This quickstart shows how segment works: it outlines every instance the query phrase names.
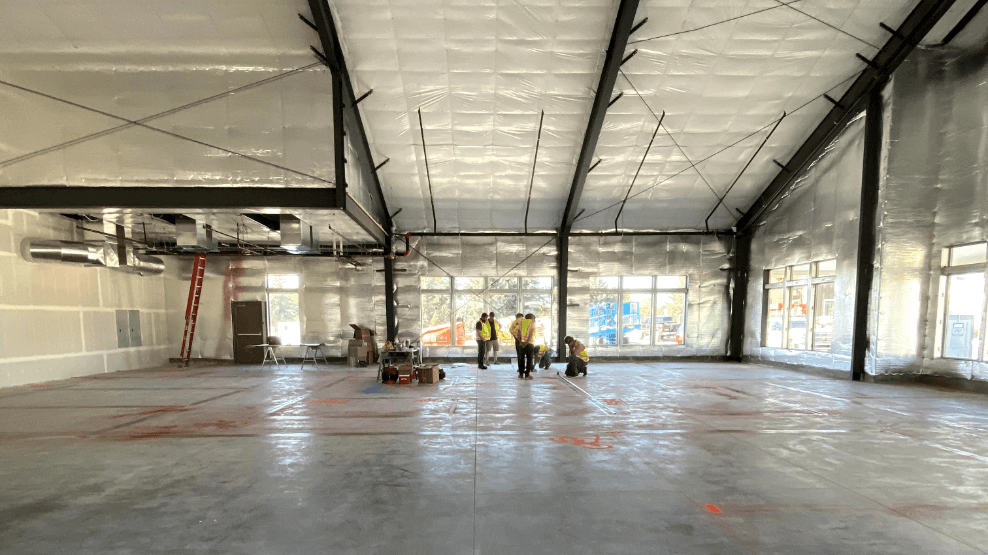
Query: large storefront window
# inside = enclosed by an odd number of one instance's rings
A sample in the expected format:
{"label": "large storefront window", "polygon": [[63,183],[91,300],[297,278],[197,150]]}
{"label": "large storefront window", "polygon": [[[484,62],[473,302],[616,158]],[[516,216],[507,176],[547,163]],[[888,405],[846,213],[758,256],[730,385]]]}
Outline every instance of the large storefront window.
{"label": "large storefront window", "polygon": [[482,313],[494,312],[501,329],[498,338],[504,346],[513,346],[514,342],[508,330],[517,312],[532,313],[536,316],[536,344],[550,344],[553,337],[552,317],[554,313],[552,295],[553,277],[543,277],[421,277],[420,284],[422,299],[422,346],[472,346],[475,338],[475,325]]}
{"label": "large storefront window", "polygon": [[266,278],[266,289],[268,314],[269,336],[278,337],[283,345],[297,345],[301,343],[300,309],[299,302],[299,276],[295,274],[268,274]]}
{"label": "large storefront window", "polygon": [[836,262],[835,258],[812,263],[796,265],[765,271],[762,345],[766,347],[802,350],[830,351],[833,327]]}
{"label": "large storefront window", "polygon": [[937,327],[938,331],[936,346],[939,357],[968,360],[986,360],[985,346],[982,339],[985,334],[985,306],[986,272],[988,268],[986,261],[986,242],[945,248],[942,257]]}
{"label": "large storefront window", "polygon": [[589,344],[601,346],[618,345],[680,345],[685,343],[685,334],[687,287],[687,276],[594,276],[590,278],[591,292],[589,310]]}

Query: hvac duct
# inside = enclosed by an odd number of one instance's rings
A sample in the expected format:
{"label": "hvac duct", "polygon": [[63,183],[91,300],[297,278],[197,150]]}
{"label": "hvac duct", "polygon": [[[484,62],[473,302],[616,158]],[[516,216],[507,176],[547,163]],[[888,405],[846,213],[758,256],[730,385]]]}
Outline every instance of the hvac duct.
{"label": "hvac duct", "polygon": [[97,245],[78,242],[48,240],[24,239],[22,251],[28,261],[58,262],[100,267],[107,267],[144,276],[162,274],[165,267],[163,261],[159,258],[136,252],[132,247],[126,247],[125,264],[120,264],[115,243],[106,243]]}
{"label": "hvac duct", "polygon": [[319,253],[319,247],[317,233],[310,225],[303,222],[293,215],[285,214],[281,214],[280,219],[281,247],[293,253]]}

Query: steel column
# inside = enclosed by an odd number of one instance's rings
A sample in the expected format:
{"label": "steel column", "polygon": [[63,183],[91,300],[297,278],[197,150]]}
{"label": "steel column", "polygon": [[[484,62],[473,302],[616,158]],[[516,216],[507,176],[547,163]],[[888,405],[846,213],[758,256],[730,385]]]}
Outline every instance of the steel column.
{"label": "steel column", "polygon": [[394,265],[393,244],[390,234],[385,241],[384,275],[385,281],[385,293],[387,332],[387,341],[395,342],[398,329],[398,324],[396,310],[397,306],[395,285],[394,278]]}
{"label": "steel column", "polygon": [[557,238],[557,251],[558,261],[557,265],[558,299],[557,333],[558,339],[557,360],[561,362],[566,360],[568,352],[564,340],[566,336],[568,300],[568,263],[569,237],[565,234],[559,234]]}
{"label": "steel column", "polygon": [[733,267],[731,271],[732,285],[728,356],[732,360],[741,362],[743,355],[744,330],[746,323],[747,292],[750,267],[751,235],[740,233],[734,237],[734,254]]}
{"label": "steel column", "polygon": [[867,107],[865,125],[863,169],[859,221],[859,237],[858,241],[852,349],[852,380],[861,381],[865,374],[866,357],[869,346],[868,321],[870,296],[872,290],[877,234],[877,216],[879,196],[882,138],[882,87],[877,87],[872,90]]}

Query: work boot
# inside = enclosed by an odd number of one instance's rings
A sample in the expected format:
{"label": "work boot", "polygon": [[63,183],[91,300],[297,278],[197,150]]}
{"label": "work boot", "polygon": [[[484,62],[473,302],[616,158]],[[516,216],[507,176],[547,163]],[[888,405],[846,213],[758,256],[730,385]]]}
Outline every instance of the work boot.
{"label": "work boot", "polygon": [[524,379],[529,380],[533,380],[534,378],[530,375],[526,375]]}

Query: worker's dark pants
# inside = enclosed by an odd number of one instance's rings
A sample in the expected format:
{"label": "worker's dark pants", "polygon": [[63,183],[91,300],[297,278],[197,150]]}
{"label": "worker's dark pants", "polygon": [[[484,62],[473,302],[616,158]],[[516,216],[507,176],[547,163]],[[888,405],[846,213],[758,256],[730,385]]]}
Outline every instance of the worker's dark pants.
{"label": "worker's dark pants", "polygon": [[521,360],[523,357],[522,350],[520,342],[516,339],[515,342],[516,355],[519,361],[519,364],[521,364]]}
{"label": "worker's dark pants", "polygon": [[478,352],[478,367],[481,367],[485,366],[484,361],[485,363],[486,351],[486,341],[482,339],[477,339],[478,347],[479,351]]}
{"label": "worker's dark pants", "polygon": [[520,355],[518,361],[518,367],[519,375],[529,376],[535,367],[534,359],[537,348],[532,344],[525,344],[524,346],[520,346]]}
{"label": "worker's dark pants", "polygon": [[587,370],[587,363],[580,358],[571,356],[566,369],[565,374],[571,378],[580,374],[586,374]]}

